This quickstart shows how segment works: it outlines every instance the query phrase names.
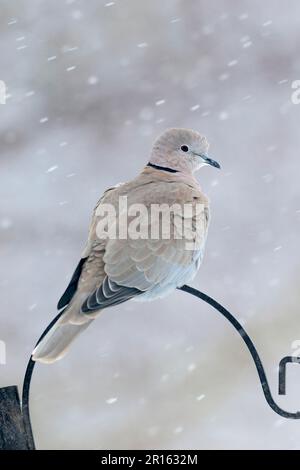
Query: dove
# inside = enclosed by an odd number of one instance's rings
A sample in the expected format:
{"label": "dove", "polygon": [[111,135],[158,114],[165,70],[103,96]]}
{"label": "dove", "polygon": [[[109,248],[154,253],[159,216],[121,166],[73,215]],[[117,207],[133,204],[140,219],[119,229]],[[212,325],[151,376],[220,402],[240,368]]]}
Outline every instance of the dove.
{"label": "dove", "polygon": [[[86,245],[70,282],[58,303],[61,316],[32,352],[32,360],[50,364],[60,359],[65,355],[74,339],[90,325],[104,310],[130,300],[149,301],[166,296],[194,278],[202,262],[210,219],[209,200],[202,190],[195,176],[195,172],[205,165],[220,168],[220,164],[208,156],[208,143],[205,137],[193,130],[181,128],[166,129],[154,142],[149,161],[138,176],[129,182],[120,184],[105,191],[94,209]],[[155,218],[147,214],[153,210],[162,207],[167,208],[177,207],[175,211],[170,213],[168,231],[161,230],[162,212]],[[116,230],[107,230],[104,237],[99,227],[104,220],[104,212],[107,207],[113,209],[113,220],[111,224]],[[137,206],[143,210],[138,223],[133,216]],[[121,198],[126,198],[127,215],[120,207]],[[138,227],[145,230],[133,230]],[[182,227],[189,227],[186,231]],[[114,232],[114,236],[108,236]]]}

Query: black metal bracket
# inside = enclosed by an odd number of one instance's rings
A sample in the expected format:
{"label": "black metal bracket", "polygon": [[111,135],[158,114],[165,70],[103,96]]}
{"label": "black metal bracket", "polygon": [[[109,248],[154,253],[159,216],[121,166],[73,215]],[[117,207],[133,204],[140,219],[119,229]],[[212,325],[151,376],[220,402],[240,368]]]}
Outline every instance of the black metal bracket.
{"label": "black metal bracket", "polygon": [[[272,396],[264,368],[258,353],[251,339],[242,326],[233,315],[214,299],[192,287],[185,285],[179,289],[201,299],[213,307],[229,321],[242,338],[248,349],[251,355],[257,370],[260,381],[265,398],[269,406],[279,415],[286,418],[295,419],[300,419],[300,411],[290,412],[284,410],[277,405]],[[22,412],[26,433],[30,438],[34,447],[34,443],[30,418],[29,399],[31,379],[35,364],[31,357],[26,370],[23,384],[22,399]],[[286,364],[290,362],[296,362],[300,364],[300,357],[287,356],[280,361],[279,368],[279,395],[285,394],[286,388]],[[60,312],[48,326],[37,343],[38,344],[60,317],[63,312]]]}
{"label": "black metal bracket", "polygon": [[[34,440],[32,430],[30,415],[29,401],[31,380],[34,368],[36,363],[32,359],[30,356],[25,373],[23,384],[22,395],[22,404],[21,406],[24,425],[25,430],[26,434],[30,437],[30,440],[35,447]],[[51,322],[47,327],[35,345],[37,346],[44,337],[60,317],[64,311],[61,311]]]}
{"label": "black metal bracket", "polygon": [[[264,368],[258,353],[251,339],[242,326],[231,313],[215,300],[207,295],[189,286],[185,285],[179,289],[203,300],[213,307],[225,317],[230,322],[241,337],[246,345],[251,355],[256,367],[259,377],[265,398],[269,406],[278,414],[286,418],[295,419],[300,419],[300,411],[290,412],[284,410],[277,405],[272,396]],[[296,358],[286,357],[281,360],[279,367],[279,390],[284,390],[285,394],[285,388],[286,364],[289,362],[296,362],[300,363],[300,358]]]}
{"label": "black metal bracket", "polygon": [[278,394],[281,395],[285,395],[286,393],[286,367],[287,363],[296,363],[300,364],[300,357],[292,356],[287,356],[283,358],[282,358],[279,364],[279,371],[278,390]]}

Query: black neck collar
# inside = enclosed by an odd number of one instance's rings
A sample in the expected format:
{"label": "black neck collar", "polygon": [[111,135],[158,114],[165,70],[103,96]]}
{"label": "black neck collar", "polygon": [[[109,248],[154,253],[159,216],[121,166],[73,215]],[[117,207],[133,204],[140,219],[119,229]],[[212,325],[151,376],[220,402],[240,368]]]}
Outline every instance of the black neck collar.
{"label": "black neck collar", "polygon": [[151,163],[150,162],[146,165],[153,168],[154,168],[158,170],[165,171],[171,173],[177,173],[178,171],[174,169],[166,167],[159,166]]}

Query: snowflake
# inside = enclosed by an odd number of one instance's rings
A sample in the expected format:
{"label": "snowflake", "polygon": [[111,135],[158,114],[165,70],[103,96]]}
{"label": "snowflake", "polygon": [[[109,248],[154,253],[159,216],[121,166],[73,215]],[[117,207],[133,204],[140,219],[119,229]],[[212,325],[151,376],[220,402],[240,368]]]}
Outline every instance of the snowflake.
{"label": "snowflake", "polygon": [[110,397],[112,398],[108,398],[106,401],[106,403],[110,405],[111,404],[112,404],[116,403],[118,399],[116,398],[118,397]]}
{"label": "snowflake", "polygon": [[55,165],[53,166],[49,168],[48,167],[47,173],[50,173],[58,169],[58,167],[59,166]]}
{"label": "snowflake", "polygon": [[205,398],[205,394],[202,394],[196,397],[197,402],[198,401],[200,401]]}

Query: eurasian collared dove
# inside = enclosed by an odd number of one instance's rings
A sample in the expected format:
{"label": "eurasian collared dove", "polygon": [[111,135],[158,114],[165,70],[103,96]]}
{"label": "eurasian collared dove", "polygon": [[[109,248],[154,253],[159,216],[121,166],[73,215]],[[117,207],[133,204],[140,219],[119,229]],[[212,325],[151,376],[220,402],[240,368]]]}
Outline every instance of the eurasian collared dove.
{"label": "eurasian collared dove", "polygon": [[[74,338],[87,327],[103,309],[119,304],[131,299],[146,300],[162,297],[191,280],[195,275],[202,260],[209,222],[209,203],[193,173],[205,164],[220,168],[219,164],[207,156],[208,145],[207,140],[197,132],[187,129],[168,129],[155,141],[151,154],[149,163],[135,179],[107,190],[99,201],[94,211],[86,247],[69,284],[58,304],[58,309],[64,309],[61,317],[33,351],[33,360],[47,363],[62,359]],[[151,230],[161,223],[161,211],[158,220],[148,216],[148,211],[161,206],[178,208],[170,213],[168,237],[160,229],[155,231],[154,237]],[[115,229],[115,236],[99,236],[99,224],[107,207],[113,208],[115,219],[112,224]],[[130,208],[136,205],[147,210],[139,220],[139,224],[135,223],[130,227],[136,207],[130,215]],[[120,201],[126,197],[128,214],[120,214]],[[137,224],[144,227],[144,233],[137,236],[132,227],[137,228]]]}

